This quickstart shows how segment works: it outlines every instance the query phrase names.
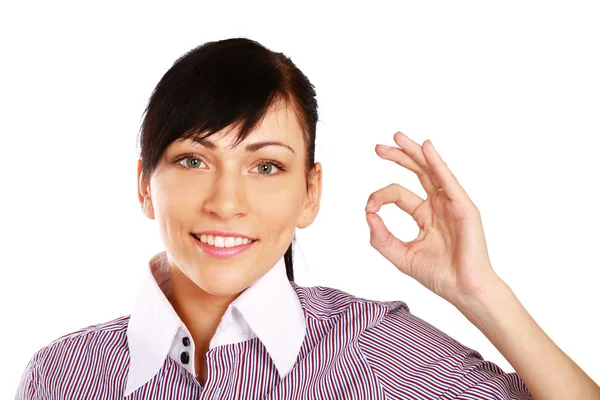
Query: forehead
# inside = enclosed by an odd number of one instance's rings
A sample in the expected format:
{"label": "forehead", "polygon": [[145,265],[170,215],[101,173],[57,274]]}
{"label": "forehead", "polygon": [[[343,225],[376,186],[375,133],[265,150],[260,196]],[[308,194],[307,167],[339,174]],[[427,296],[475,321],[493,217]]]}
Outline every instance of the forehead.
{"label": "forehead", "polygon": [[[288,107],[282,106],[273,106],[268,111],[244,140],[236,147],[240,148],[242,142],[246,145],[259,142],[270,141],[274,141],[283,143],[291,147],[293,152],[298,153],[304,139],[294,111]],[[241,125],[242,124],[225,128],[204,140],[200,141],[201,144],[214,150],[218,148],[223,149],[232,149],[237,137],[237,133]],[[192,138],[185,139],[181,138],[176,142],[193,142]]]}
{"label": "forehead", "polygon": [[285,134],[291,136],[298,136],[300,139],[300,128],[298,124],[296,116],[293,110],[289,107],[279,106],[281,107],[272,107],[266,114],[264,118],[258,126],[259,134]]}
{"label": "forehead", "polygon": [[[251,142],[267,140],[275,140],[283,142],[291,146],[298,145],[302,140],[301,130],[298,124],[295,114],[291,108],[283,106],[275,106],[270,108],[254,129],[245,140]],[[234,139],[233,135],[226,135],[229,137],[225,137],[219,134],[219,138],[224,138],[223,142],[233,143]]]}

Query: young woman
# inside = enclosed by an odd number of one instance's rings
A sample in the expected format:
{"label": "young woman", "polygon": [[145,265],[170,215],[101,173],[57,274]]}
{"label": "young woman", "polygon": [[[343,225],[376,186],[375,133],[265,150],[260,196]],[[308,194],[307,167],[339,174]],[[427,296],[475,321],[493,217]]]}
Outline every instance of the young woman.
{"label": "young woman", "polygon": [[[166,250],[153,257],[132,314],[65,335],[36,352],[24,372],[17,399],[530,399],[600,398],[600,388],[547,337],[492,268],[488,255],[479,212],[430,141],[419,145],[399,131],[393,136],[398,147],[376,146],[376,154],[416,173],[428,196],[425,200],[395,182],[371,194],[366,205],[366,218],[371,230],[371,245],[399,269],[454,305],[491,340],[517,372],[505,374],[499,367],[416,316],[403,301],[383,302],[358,298],[335,288],[298,286],[293,280],[292,249],[295,229],[308,227],[318,215],[321,193],[321,165],[314,160],[317,114],[316,94],[308,79],[288,58],[248,39],[239,38],[206,43],[180,57],[158,83],[148,103],[140,135],[141,154],[138,164],[138,194],[143,214],[156,221]],[[382,205],[393,202],[412,216],[421,229],[417,239],[408,243],[394,238],[376,213]]]}

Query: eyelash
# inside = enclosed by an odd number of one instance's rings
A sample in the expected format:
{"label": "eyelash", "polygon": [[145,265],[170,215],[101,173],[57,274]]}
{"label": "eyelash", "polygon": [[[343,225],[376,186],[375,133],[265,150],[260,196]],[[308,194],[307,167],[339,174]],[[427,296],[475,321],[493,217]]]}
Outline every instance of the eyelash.
{"label": "eyelash", "polygon": [[[258,166],[264,164],[271,164],[278,168],[279,172],[272,174],[258,174],[265,177],[271,177],[279,175],[287,170],[281,163],[274,160],[268,159],[259,160]],[[187,158],[195,158],[201,161],[201,162],[205,162],[203,158],[198,155],[194,154],[184,154],[175,160],[173,163],[185,169],[196,169],[185,166],[178,163],[183,160]]]}

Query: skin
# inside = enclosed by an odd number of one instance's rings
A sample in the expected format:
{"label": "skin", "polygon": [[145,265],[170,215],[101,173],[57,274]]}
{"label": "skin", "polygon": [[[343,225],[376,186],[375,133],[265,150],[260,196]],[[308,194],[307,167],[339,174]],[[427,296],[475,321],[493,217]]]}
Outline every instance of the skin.
{"label": "skin", "polygon": [[[321,166],[317,162],[306,179],[303,166],[305,155],[303,138],[292,113],[285,109],[273,109],[247,140],[235,149],[230,148],[233,138],[224,133],[212,137],[217,149],[211,150],[192,142],[173,143],[167,150],[156,170],[149,179],[141,177],[141,159],[138,163],[138,193],[144,214],[149,218],[157,220],[169,259],[173,291],[172,304],[190,331],[196,346],[195,363],[201,384],[206,381],[205,354],[222,316],[229,305],[242,291],[267,272],[284,253],[291,241],[295,228],[304,228],[313,222],[318,212],[321,193]],[[416,173],[428,196],[425,200],[398,184],[394,183],[371,194],[365,211],[372,246],[401,271],[451,303],[484,333],[514,368],[536,399],[582,399],[600,398],[600,389],[541,329],[527,312],[505,282],[500,279],[491,266],[479,211],[428,139],[420,145],[398,131],[393,138],[399,147],[375,146],[378,155]],[[251,250],[226,260],[216,259],[203,253],[189,234],[209,229],[234,230],[259,239]],[[413,242],[403,242],[392,235],[376,212],[387,203],[393,203],[412,216],[421,230]],[[288,168],[280,176],[264,177],[257,168],[261,158],[275,159]],[[265,140],[281,141],[291,146],[295,153],[270,145],[256,153],[244,152],[245,144]],[[187,170],[174,161],[185,153],[196,153],[204,162]]]}
{"label": "skin", "polygon": [[[291,242],[296,228],[302,229],[312,224],[318,213],[321,198],[322,166],[317,161],[307,177],[305,171],[306,150],[303,135],[293,112],[286,108],[273,106],[261,123],[243,142],[234,148],[235,132],[228,129],[209,137],[217,148],[211,149],[190,140],[173,142],[165,151],[159,164],[150,177],[142,177],[142,159],[138,161],[138,195],[143,212],[148,218],[156,220],[169,261],[173,294],[170,300],[175,310],[189,330],[195,345],[194,361],[200,384],[206,382],[206,353],[221,319],[230,303],[254,282],[268,272],[284,254]],[[207,230],[222,230],[238,232],[258,240],[246,252],[227,258],[216,258],[204,252],[190,234]],[[246,144],[275,140],[290,146],[294,152],[279,146],[266,146],[255,152],[246,152]],[[275,160],[285,167],[283,171],[263,159]],[[188,158],[176,161],[188,153],[192,153]]]}
{"label": "skin", "polygon": [[[600,399],[600,387],[565,354],[544,332],[525,309],[510,288],[493,270],[488,252],[479,211],[429,140],[420,145],[399,131],[393,136],[398,147],[377,145],[375,151],[381,157],[415,172],[427,194],[425,200],[396,182],[371,194],[365,208],[367,222],[371,230],[370,244],[403,273],[410,276],[452,304],[487,337],[513,367],[536,400],[567,399]],[[401,241],[390,233],[377,213],[387,203],[393,203],[413,217],[420,229],[418,237],[410,242]]]}

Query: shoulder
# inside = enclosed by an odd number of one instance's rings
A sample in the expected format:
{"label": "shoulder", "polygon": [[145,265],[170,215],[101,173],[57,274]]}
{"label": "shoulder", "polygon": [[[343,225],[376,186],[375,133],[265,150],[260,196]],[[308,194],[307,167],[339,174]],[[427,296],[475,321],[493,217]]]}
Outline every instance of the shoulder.
{"label": "shoulder", "polygon": [[129,314],[106,322],[88,326],[64,335],[54,340],[34,353],[23,374],[20,388],[36,388],[44,393],[52,393],[62,385],[71,385],[80,380],[81,376],[91,377],[95,373],[102,374],[105,367],[109,368],[128,359],[127,337],[126,333],[129,320]]}
{"label": "shoulder", "polygon": [[373,325],[359,336],[357,341],[361,354],[389,398],[404,398],[414,396],[421,398],[454,398],[460,393],[475,395],[492,394],[497,398],[510,398],[509,393],[518,394],[518,398],[531,399],[530,395],[519,376],[514,373],[505,373],[497,364],[485,360],[479,352],[461,343],[426,321],[412,314],[404,302],[383,302],[386,308],[385,315]]}
{"label": "shoulder", "polygon": [[409,306],[403,301],[379,301],[356,296],[340,289],[323,286],[302,287],[294,282],[290,282],[297,294],[302,307],[305,311],[308,317],[318,320],[347,319],[353,319],[360,318],[364,329],[370,329],[381,324],[387,317],[389,313],[405,312],[409,313]]}
{"label": "shoulder", "polygon": [[87,326],[59,337],[48,344],[36,352],[37,359],[43,359],[61,352],[63,357],[71,357],[75,356],[74,351],[102,351],[109,347],[115,346],[121,341],[126,339],[126,332],[129,320],[129,315],[119,317],[109,321]]}
{"label": "shoulder", "polygon": [[463,351],[467,348],[434,326],[411,313],[408,304],[402,300],[386,301],[367,299],[353,295],[340,289],[322,286],[304,287],[292,282],[290,282],[297,293],[301,304],[308,316],[322,320],[360,314],[361,318],[370,320],[363,333],[365,341],[372,340],[393,340],[395,344],[435,346],[446,348],[450,351]]}
{"label": "shoulder", "polygon": [[381,302],[385,307],[385,315],[364,334],[363,342],[366,346],[370,342],[390,342],[396,347],[418,352],[424,357],[434,359],[444,355],[458,353],[467,353],[480,358],[481,356],[478,352],[467,347],[439,329],[430,323],[411,313],[407,304],[402,301],[392,301],[388,302]]}
{"label": "shoulder", "polygon": [[[402,301],[377,302],[385,307],[384,315],[380,319],[361,335],[359,342],[361,348],[373,361],[378,360],[384,363],[394,363],[404,367],[418,369],[440,360],[440,358],[457,356],[483,359],[478,352],[462,344],[430,323],[413,314],[406,303]],[[411,365],[402,365],[409,362]]]}

